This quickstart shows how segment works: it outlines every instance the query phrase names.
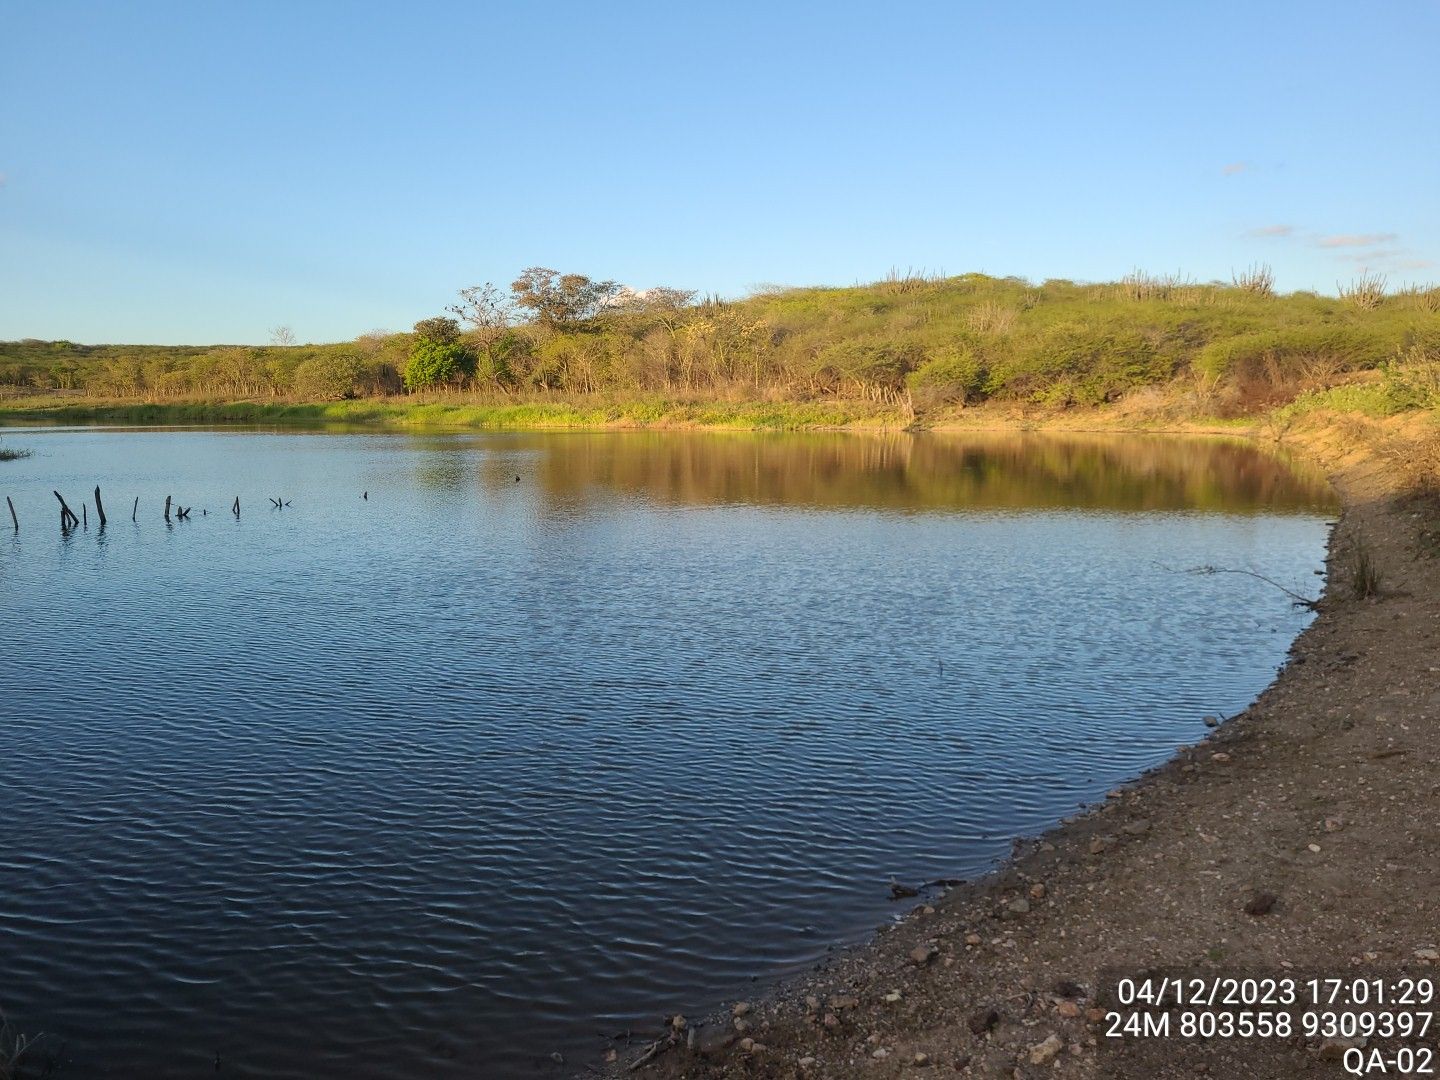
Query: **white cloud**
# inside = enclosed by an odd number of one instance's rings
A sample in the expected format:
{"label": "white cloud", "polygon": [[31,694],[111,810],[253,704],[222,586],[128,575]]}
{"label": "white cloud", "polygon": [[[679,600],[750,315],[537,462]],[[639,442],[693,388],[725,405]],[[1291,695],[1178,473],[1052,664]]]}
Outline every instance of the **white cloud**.
{"label": "white cloud", "polygon": [[1293,226],[1282,224],[1275,224],[1251,229],[1244,235],[1254,238],[1286,238],[1292,236],[1295,230]]}
{"label": "white cloud", "polygon": [[1249,165],[1244,162],[1234,162],[1225,165],[1222,170],[1223,176],[1231,176],[1240,174],[1249,170]]}
{"label": "white cloud", "polygon": [[1398,235],[1394,233],[1376,233],[1372,234],[1338,234],[1322,237],[1316,241],[1318,245],[1325,248],[1352,247],[1372,247],[1393,242],[1398,239]]}
{"label": "white cloud", "polygon": [[1367,264],[1374,262],[1383,262],[1393,260],[1405,253],[1398,250],[1373,250],[1339,255],[1338,257],[1345,261]]}

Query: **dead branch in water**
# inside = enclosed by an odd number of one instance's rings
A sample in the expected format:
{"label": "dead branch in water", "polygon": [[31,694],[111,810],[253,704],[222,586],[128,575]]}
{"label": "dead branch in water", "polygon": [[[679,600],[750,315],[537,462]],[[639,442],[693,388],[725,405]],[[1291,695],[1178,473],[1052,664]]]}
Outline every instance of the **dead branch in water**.
{"label": "dead branch in water", "polygon": [[1220,567],[1205,565],[1191,568],[1183,572],[1200,575],[1235,574],[1252,577],[1276,588],[1292,599],[1294,606],[1316,610],[1319,600],[1308,598],[1291,590],[1273,579],[1252,570]]}
{"label": "dead branch in water", "polygon": [[675,1039],[671,1036],[655,1040],[645,1052],[628,1066],[628,1071],[636,1071],[645,1066],[662,1052],[675,1044]]}
{"label": "dead branch in water", "polygon": [[94,491],[94,496],[98,512],[100,528],[104,529],[107,524],[107,519],[101,499],[100,487],[97,485]]}
{"label": "dead branch in water", "polygon": [[53,492],[60,504],[62,517],[62,530],[66,530],[80,524],[80,518],[74,515],[57,489]]}
{"label": "dead branch in water", "polygon": [[18,518],[11,498],[7,495],[7,502],[14,527],[14,531],[18,534]]}

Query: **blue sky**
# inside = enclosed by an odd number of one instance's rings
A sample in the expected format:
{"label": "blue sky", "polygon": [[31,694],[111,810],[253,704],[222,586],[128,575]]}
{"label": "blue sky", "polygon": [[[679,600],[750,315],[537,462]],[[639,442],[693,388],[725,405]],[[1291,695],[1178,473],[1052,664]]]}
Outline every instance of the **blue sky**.
{"label": "blue sky", "polygon": [[302,341],[342,340],[373,328],[401,329],[442,309],[462,286],[511,278],[536,264],[647,287],[658,283],[738,296],[758,284],[848,284],[882,278],[891,267],[1100,281],[1140,268],[1208,280],[1265,260],[1282,288],[1330,291],[1366,267],[1399,282],[1440,280],[1439,3],[969,4],[403,3],[0,0],[0,336],[159,343],[260,342],[283,323]]}

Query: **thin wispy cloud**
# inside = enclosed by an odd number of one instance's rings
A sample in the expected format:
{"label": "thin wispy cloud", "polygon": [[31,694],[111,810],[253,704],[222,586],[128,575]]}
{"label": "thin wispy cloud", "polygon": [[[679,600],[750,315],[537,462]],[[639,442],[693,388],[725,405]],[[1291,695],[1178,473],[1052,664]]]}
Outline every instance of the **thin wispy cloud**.
{"label": "thin wispy cloud", "polygon": [[1293,226],[1282,224],[1275,224],[1251,229],[1244,235],[1254,238],[1287,238],[1293,235],[1295,231]]}
{"label": "thin wispy cloud", "polygon": [[1245,172],[1249,169],[1249,165],[1244,162],[1234,162],[1225,165],[1222,169],[1223,176],[1234,176]]}
{"label": "thin wispy cloud", "polygon": [[1400,259],[1395,265],[1397,269],[1406,270],[1414,270],[1429,269],[1439,265],[1434,260],[1419,258]]}
{"label": "thin wispy cloud", "polygon": [[1374,233],[1372,234],[1338,234],[1320,237],[1317,241],[1318,246],[1325,248],[1356,247],[1372,247],[1385,244],[1392,243],[1398,239],[1398,235],[1394,233]]}
{"label": "thin wispy cloud", "polygon": [[1345,261],[1363,264],[1379,263],[1397,259],[1406,253],[1398,250],[1370,250],[1368,251],[1342,254],[1337,257]]}

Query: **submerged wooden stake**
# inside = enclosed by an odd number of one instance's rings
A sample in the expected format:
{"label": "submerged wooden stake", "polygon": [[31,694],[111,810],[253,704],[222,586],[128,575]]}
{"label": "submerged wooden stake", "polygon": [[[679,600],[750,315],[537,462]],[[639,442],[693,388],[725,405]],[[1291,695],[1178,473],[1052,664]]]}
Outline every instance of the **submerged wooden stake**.
{"label": "submerged wooden stake", "polygon": [[134,504],[132,508],[132,522],[137,520],[139,496],[134,499]]}
{"label": "submerged wooden stake", "polygon": [[74,515],[57,489],[53,493],[59,502],[61,507],[62,523],[62,529],[67,529],[80,524],[80,518]]}
{"label": "submerged wooden stake", "polygon": [[170,509],[172,500],[171,496],[167,495],[165,500],[164,513],[164,518],[166,522],[170,522]]}
{"label": "submerged wooden stake", "polygon": [[18,518],[13,503],[8,495],[7,497],[7,502],[14,527],[14,531],[18,533]]}
{"label": "submerged wooden stake", "polygon": [[86,504],[82,503],[82,528],[88,531],[88,509]]}
{"label": "submerged wooden stake", "polygon": [[94,494],[100,526],[103,530],[107,523],[107,519],[101,499],[100,487],[97,485],[95,489]]}
{"label": "submerged wooden stake", "polygon": [[240,516],[240,501],[238,495],[235,498],[232,508],[234,516],[238,519]]}

